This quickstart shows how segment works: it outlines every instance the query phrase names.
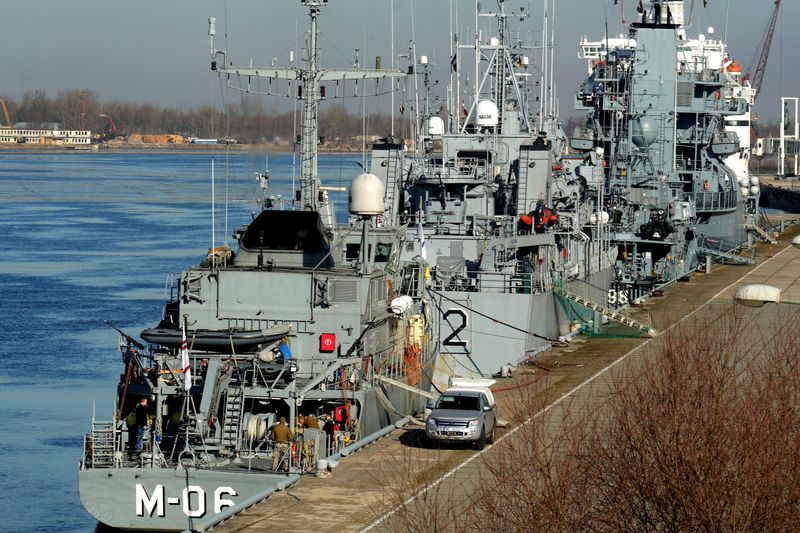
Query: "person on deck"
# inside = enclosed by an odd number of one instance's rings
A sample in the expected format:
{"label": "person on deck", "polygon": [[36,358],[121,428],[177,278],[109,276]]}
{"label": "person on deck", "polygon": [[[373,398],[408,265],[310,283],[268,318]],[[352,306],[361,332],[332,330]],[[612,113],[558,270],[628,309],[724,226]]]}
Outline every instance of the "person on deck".
{"label": "person on deck", "polygon": [[279,466],[283,465],[284,461],[286,461],[285,469],[288,473],[289,466],[288,462],[289,454],[288,455],[289,444],[293,438],[292,430],[287,426],[286,418],[282,416],[277,424],[272,427],[271,438],[274,443],[272,466],[272,471],[278,471]]}
{"label": "person on deck", "polygon": [[135,446],[135,452],[142,452],[144,431],[148,424],[149,417],[148,402],[148,398],[144,396],[140,399],[140,403],[135,407],[136,424],[137,436]]}
{"label": "person on deck", "polygon": [[305,423],[305,427],[311,429],[320,429],[319,421],[315,414],[311,413],[306,419]]}

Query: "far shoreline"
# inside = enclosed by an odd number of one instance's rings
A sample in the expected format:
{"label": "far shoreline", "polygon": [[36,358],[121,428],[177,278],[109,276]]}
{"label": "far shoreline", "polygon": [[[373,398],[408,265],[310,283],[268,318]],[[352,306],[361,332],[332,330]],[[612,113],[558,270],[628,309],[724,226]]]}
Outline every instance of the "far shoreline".
{"label": "far shoreline", "polygon": [[[0,153],[31,153],[64,154],[102,154],[107,153],[126,154],[183,153],[187,154],[208,153],[264,153],[286,155],[300,152],[299,150],[293,151],[291,145],[269,143],[249,144],[217,144],[213,145],[183,143],[179,144],[138,144],[94,145],[78,148],[55,145],[23,144],[0,144]],[[350,148],[326,148],[320,147],[318,151],[321,155],[330,154],[359,154],[362,150]]]}

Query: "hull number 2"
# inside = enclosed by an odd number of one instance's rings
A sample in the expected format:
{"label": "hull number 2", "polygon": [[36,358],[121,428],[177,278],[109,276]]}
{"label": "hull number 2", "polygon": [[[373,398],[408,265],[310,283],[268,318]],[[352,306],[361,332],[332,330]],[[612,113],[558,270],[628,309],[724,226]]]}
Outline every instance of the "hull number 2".
{"label": "hull number 2", "polygon": [[442,341],[443,346],[454,346],[466,347],[468,344],[467,340],[461,339],[459,335],[468,325],[468,315],[462,308],[451,308],[444,312],[442,316],[443,319],[450,327],[453,332]]}
{"label": "hull number 2", "polygon": [[[136,484],[136,515],[142,517],[147,516],[154,517],[166,517],[166,505],[181,505],[183,513],[190,518],[201,518],[206,515],[208,505],[206,492],[201,486],[190,485],[182,490],[180,497],[166,497],[164,485],[156,485],[153,493],[149,494],[146,488],[140,484]],[[218,514],[225,508],[235,505],[233,500],[226,498],[228,496],[237,496],[237,492],[232,487],[218,487],[213,491],[212,508],[212,514]]]}

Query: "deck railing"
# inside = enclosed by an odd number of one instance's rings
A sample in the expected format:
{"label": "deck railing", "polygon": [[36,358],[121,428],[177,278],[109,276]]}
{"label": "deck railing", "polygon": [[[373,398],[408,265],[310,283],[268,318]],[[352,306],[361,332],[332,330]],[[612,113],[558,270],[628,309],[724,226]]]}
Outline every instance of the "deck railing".
{"label": "deck railing", "polygon": [[439,291],[517,294],[522,293],[526,294],[546,292],[551,289],[551,282],[549,274],[543,270],[530,273],[507,273],[476,271],[469,271],[461,275],[434,277],[432,283],[433,289]]}

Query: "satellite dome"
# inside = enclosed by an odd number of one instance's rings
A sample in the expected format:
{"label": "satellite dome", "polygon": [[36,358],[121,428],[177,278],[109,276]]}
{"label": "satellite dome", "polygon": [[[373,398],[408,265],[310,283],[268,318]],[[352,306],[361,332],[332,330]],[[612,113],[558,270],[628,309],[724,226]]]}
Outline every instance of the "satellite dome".
{"label": "satellite dome", "polygon": [[373,174],[365,173],[354,178],[351,184],[349,196],[349,213],[364,216],[368,216],[383,215],[385,208],[384,203],[385,187],[381,179]]}
{"label": "satellite dome", "polygon": [[654,143],[657,137],[657,124],[654,117],[643,116],[638,119],[632,120],[630,124],[632,136],[632,140],[635,145],[640,148],[648,147]]}
{"label": "satellite dome", "polygon": [[433,116],[428,119],[427,124],[427,130],[429,135],[434,136],[440,136],[444,135],[444,122],[442,118],[437,116]]}
{"label": "satellite dome", "polygon": [[499,122],[499,115],[497,105],[490,100],[483,100],[477,103],[477,117],[476,124],[480,127],[496,127]]}

